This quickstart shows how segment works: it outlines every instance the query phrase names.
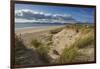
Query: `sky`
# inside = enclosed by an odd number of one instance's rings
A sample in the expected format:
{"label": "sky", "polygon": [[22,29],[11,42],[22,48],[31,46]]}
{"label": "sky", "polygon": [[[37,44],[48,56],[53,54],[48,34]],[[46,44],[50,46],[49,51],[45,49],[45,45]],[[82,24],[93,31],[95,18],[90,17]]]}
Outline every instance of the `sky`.
{"label": "sky", "polygon": [[15,4],[15,18],[16,22],[21,22],[25,21],[23,22],[27,21],[26,22],[30,21],[33,22],[37,20],[39,23],[39,21],[42,22],[46,21],[47,22],[51,21],[54,22],[58,22],[56,21],[62,22],[60,21],[64,22],[68,22],[66,21],[71,22],[78,22],[76,21],[81,22],[95,23],[94,22],[94,8],[89,8],[75,7],[61,6],[51,6],[47,5],[49,6],[45,5],[36,5],[32,4],[34,5],[30,4]]}

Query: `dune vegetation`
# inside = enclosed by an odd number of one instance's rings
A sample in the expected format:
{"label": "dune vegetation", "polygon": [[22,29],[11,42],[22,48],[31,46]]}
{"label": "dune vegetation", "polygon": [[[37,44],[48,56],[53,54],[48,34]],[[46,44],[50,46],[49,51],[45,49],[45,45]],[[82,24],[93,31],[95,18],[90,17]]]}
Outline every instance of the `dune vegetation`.
{"label": "dune vegetation", "polygon": [[[36,58],[33,57],[35,56],[31,56],[32,59],[32,57],[34,58],[29,61],[29,58],[26,59],[21,59],[22,57],[24,58],[23,53],[21,55],[21,51],[24,51],[24,54],[28,54],[26,53],[28,48],[27,49],[27,45],[25,47],[25,43],[23,43],[24,39],[22,41],[20,38],[16,37],[16,45],[15,43],[16,47],[15,49],[16,58],[15,60],[16,64],[23,64],[25,62],[26,64],[29,63],[22,60],[27,60],[33,64],[38,64],[38,62],[33,61],[36,60],[36,59],[40,61],[41,60],[42,62],[40,63],[41,65],[43,61],[43,65],[44,64],[52,64],[50,63],[55,64],[72,63],[83,62],[90,61],[94,61],[90,59],[95,57],[90,57],[94,55],[93,53],[95,51],[93,50],[92,49],[94,48],[94,29],[93,25],[81,24],[70,24],[68,25],[67,25],[62,28],[58,28],[53,30],[49,30],[48,32],[43,32],[46,34],[41,34],[35,37],[36,38],[32,38],[31,37],[30,42],[28,42],[31,47],[33,47],[34,48],[30,50],[35,50],[36,53],[37,51],[38,57]],[[85,52],[83,51],[89,51],[91,48],[92,51],[89,52],[91,53]],[[59,54],[55,54],[54,51],[57,53]],[[32,37],[34,37],[33,34]],[[61,44],[64,43],[66,44]],[[30,46],[28,46],[29,48]]]}

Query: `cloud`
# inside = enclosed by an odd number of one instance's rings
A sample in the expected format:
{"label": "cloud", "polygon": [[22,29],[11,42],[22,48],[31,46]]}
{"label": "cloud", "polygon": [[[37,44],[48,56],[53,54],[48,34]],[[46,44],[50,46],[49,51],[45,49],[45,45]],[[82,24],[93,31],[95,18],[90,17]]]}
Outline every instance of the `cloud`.
{"label": "cloud", "polygon": [[37,12],[29,9],[24,9],[20,10],[15,10],[15,21],[16,23],[20,23],[24,22],[22,23],[27,22],[31,22],[35,23],[33,22],[47,23],[70,23],[68,22],[75,23],[76,21],[76,20],[72,18],[72,16],[68,14],[67,15],[65,14],[54,14],[41,12]]}

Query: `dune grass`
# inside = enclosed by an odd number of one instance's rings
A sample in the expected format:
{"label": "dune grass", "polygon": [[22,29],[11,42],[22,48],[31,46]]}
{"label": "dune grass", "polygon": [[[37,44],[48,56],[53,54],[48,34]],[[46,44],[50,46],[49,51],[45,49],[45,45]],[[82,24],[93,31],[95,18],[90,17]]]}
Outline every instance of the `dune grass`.
{"label": "dune grass", "polygon": [[31,41],[31,45],[32,45],[36,48],[37,48],[42,45],[42,43],[35,39]]}
{"label": "dune grass", "polygon": [[65,28],[70,29],[72,29],[76,31],[77,33],[83,31],[84,30],[88,32],[90,32],[94,27],[94,25],[82,24],[69,24],[65,26]]}
{"label": "dune grass", "polygon": [[[20,65],[33,64],[35,63],[33,57],[32,59],[33,56],[29,54],[33,54],[34,53],[33,50],[29,49],[24,45],[23,41],[20,37],[16,36],[15,37],[15,50],[14,48],[15,52],[15,59],[14,64],[16,65]],[[29,57],[29,55],[30,55],[30,56]],[[31,60],[32,60],[32,61],[31,62]]]}
{"label": "dune grass", "polygon": [[57,60],[57,63],[62,63],[60,64],[67,63],[71,63],[75,61],[75,59],[82,53],[80,53],[76,50],[79,50],[75,47],[73,48],[65,48],[63,51],[63,52]]}
{"label": "dune grass", "polygon": [[[84,48],[88,46],[89,45],[94,42],[94,37],[92,33],[89,33],[93,30],[90,30],[94,28],[90,26],[88,27],[84,26],[86,25],[81,25],[73,24],[75,25],[71,24],[73,25],[67,25],[66,28],[70,29],[70,28],[75,30],[77,33],[82,32],[82,36],[81,36],[77,39],[76,40],[71,46],[68,47],[70,48],[65,48],[62,53],[57,60],[57,61],[54,62],[57,63],[69,63],[76,62],[76,58],[78,58],[78,56],[83,55],[78,51],[80,48]],[[61,31],[63,29],[61,28],[53,30],[51,30],[50,33],[51,34],[48,38],[47,40],[48,42],[46,46],[45,44],[41,42],[36,39],[34,39],[29,43],[36,48],[36,53],[37,51],[41,59],[42,60],[46,63],[50,63],[50,58],[48,54],[50,49],[50,47],[48,46],[52,45],[53,41],[52,43],[52,36],[57,33]],[[26,49],[27,48],[23,48],[25,47],[23,43],[22,39],[21,39],[17,37],[16,42],[16,46],[21,48],[15,48],[17,51],[21,49],[22,51]],[[16,61],[18,65],[19,62],[20,61]],[[19,53],[16,52],[16,55],[17,53],[19,57]]]}
{"label": "dune grass", "polygon": [[60,28],[58,28],[50,31],[50,34],[55,34],[61,31],[64,27]]}
{"label": "dune grass", "polygon": [[[77,39],[75,41],[71,46],[68,47],[70,48],[65,48],[60,56],[57,60],[58,63],[71,63],[76,61],[77,62],[76,58],[77,59],[80,55],[83,55],[83,54],[78,51],[78,50],[86,47],[90,45],[94,42],[94,36],[92,32],[91,34],[92,29],[91,31],[92,28],[88,28],[83,30],[87,30],[85,32],[82,30],[80,31],[85,33],[85,34],[81,36]],[[85,56],[86,55],[84,55],[84,56]]]}
{"label": "dune grass", "polygon": [[75,59],[79,57],[77,56],[83,55],[79,52],[77,51],[81,48],[84,48],[91,44],[93,42],[93,38],[92,40],[91,36],[87,36],[89,37],[86,37],[77,41],[72,45],[71,44],[70,48],[65,48],[60,56],[60,58],[58,60],[59,63],[71,63],[77,61]]}
{"label": "dune grass", "polygon": [[50,49],[50,48],[51,47],[47,46],[41,42],[39,42],[39,41],[35,39],[31,41],[31,45],[33,45],[36,49],[36,50],[39,55],[41,59],[42,60],[46,63],[49,63],[49,57],[48,53]]}
{"label": "dune grass", "polygon": [[88,46],[89,45],[94,42],[94,39],[93,34],[89,33],[91,34],[84,35],[86,36],[80,37],[78,40],[77,39],[73,45],[79,48],[84,48]]}
{"label": "dune grass", "polygon": [[17,55],[21,55],[16,51],[21,51],[19,50],[23,51],[27,49],[26,48],[21,38],[17,36],[15,36],[15,54]]}
{"label": "dune grass", "polygon": [[41,61],[42,60],[46,63],[47,63],[51,62],[49,60],[50,58],[48,54],[49,50],[49,47],[45,46],[39,46],[41,47],[37,48],[37,51],[40,57],[41,57]]}

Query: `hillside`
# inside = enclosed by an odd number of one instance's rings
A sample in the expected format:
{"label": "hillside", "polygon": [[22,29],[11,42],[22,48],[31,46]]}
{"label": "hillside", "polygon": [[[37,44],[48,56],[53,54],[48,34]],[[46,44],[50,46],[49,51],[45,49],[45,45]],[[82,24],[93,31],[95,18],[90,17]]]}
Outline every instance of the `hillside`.
{"label": "hillside", "polygon": [[[23,45],[18,43],[18,40],[16,40],[16,47],[18,47],[19,48],[15,50],[17,54],[16,55],[16,65],[23,65],[27,64],[34,65],[38,65],[55,64],[72,63],[82,62],[93,61],[94,61],[94,27],[92,25],[76,24],[69,24],[71,25],[67,25],[63,27],[58,28],[58,26],[56,29],[52,29],[46,30],[46,31],[25,33],[21,35],[17,35],[17,38],[15,39],[20,39],[21,41],[24,45],[25,49],[24,51],[24,48],[21,48]],[[34,52],[32,54],[31,50],[32,51]],[[26,55],[27,57],[27,58],[25,57]],[[19,61],[22,60],[24,61]],[[28,48],[28,52],[27,50]],[[29,51],[30,49],[31,51]],[[22,53],[19,53],[20,52]]]}

